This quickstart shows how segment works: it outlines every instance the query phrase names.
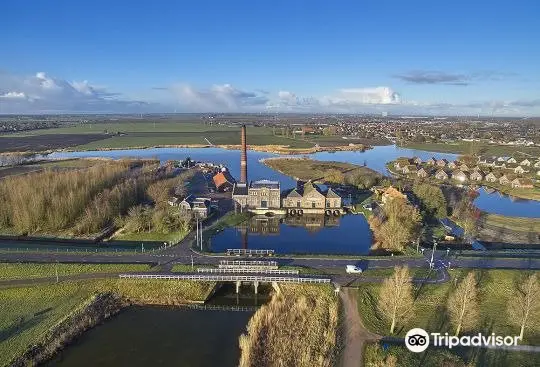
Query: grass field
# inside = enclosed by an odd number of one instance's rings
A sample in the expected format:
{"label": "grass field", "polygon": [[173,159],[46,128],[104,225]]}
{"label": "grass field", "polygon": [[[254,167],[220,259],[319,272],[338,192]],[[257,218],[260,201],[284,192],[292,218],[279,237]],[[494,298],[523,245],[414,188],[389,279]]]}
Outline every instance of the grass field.
{"label": "grass field", "polygon": [[[20,140],[23,144],[26,137],[29,142],[23,150],[31,150],[32,141],[40,137],[39,141],[48,139],[47,149],[52,149],[56,138],[46,138],[51,135],[66,136],[78,136],[83,142],[86,136],[91,137],[88,142],[67,145],[58,140],[58,148],[70,147],[78,150],[111,149],[173,145],[240,145],[240,127],[228,127],[221,125],[206,125],[201,122],[144,122],[112,122],[110,123],[82,124],[76,126],[30,131],[17,134],[0,135],[0,144],[2,139]],[[315,144],[311,142],[279,136],[274,136],[271,129],[263,127],[248,127],[248,145],[281,145],[293,148],[312,148]],[[43,150],[41,145],[36,145],[37,150]],[[121,133],[126,135],[115,135]]]}
{"label": "grass field", "polygon": [[343,173],[345,177],[359,174],[378,178],[382,176],[375,171],[368,168],[344,162],[323,161],[319,161],[303,158],[273,158],[264,160],[264,164],[277,171],[289,176],[304,180],[322,180],[330,170],[337,170]]}
{"label": "grass field", "polygon": [[118,279],[71,282],[61,282],[57,284],[41,285],[32,287],[0,289],[0,366],[4,366],[15,357],[21,354],[30,346],[43,339],[47,333],[70,314],[84,305],[95,294],[105,292],[114,292],[138,303],[175,304],[205,300],[215,284],[196,282],[183,281],[177,282]]}
{"label": "grass field", "polygon": [[150,265],[144,264],[67,264],[61,263],[57,264],[45,263],[0,263],[0,280],[21,279],[47,277],[55,277],[57,270],[59,276],[82,274],[89,273],[105,273],[128,272],[137,272],[150,270]]}
{"label": "grass field", "polygon": [[407,143],[402,147],[413,149],[446,153],[467,154],[476,153],[497,156],[507,156],[526,157],[531,155],[535,157],[540,156],[540,147],[509,146],[503,145],[498,145],[475,142],[459,142],[455,143]]}
{"label": "grass field", "polygon": [[536,200],[540,201],[540,186],[536,185],[532,188],[526,189],[528,188],[513,188],[507,185],[501,185],[497,183],[486,182],[482,182],[483,185],[495,189],[500,192],[516,197],[525,199]]}
{"label": "grass field", "polygon": [[540,218],[515,217],[511,217],[494,214],[485,213],[482,218],[482,224],[488,226],[499,227],[515,231],[528,232],[533,232],[540,233]]}
{"label": "grass field", "polygon": [[[519,328],[511,325],[506,316],[507,302],[514,293],[517,281],[527,275],[527,271],[517,270],[475,270],[479,286],[481,326],[477,331],[494,332],[500,335],[519,335]],[[447,298],[454,287],[454,279],[462,279],[469,270],[465,269],[451,271],[451,281],[443,284],[427,284],[416,290],[417,296],[411,318],[404,324],[398,325],[397,334],[403,336],[411,327],[418,327],[423,328],[429,332],[453,332],[445,314]],[[359,311],[367,328],[382,335],[388,335],[389,329],[389,323],[377,312],[376,303],[381,284],[362,284],[358,291],[358,299]],[[524,340],[526,344],[540,345],[540,327],[537,326],[536,330],[526,330]]]}
{"label": "grass field", "polygon": [[308,135],[303,138],[303,139],[317,144],[321,146],[339,146],[348,145],[349,143],[358,144],[368,145],[372,146],[377,145],[389,145],[393,144],[388,140],[383,138],[376,139],[362,138],[348,137],[344,140],[342,136],[340,136]]}

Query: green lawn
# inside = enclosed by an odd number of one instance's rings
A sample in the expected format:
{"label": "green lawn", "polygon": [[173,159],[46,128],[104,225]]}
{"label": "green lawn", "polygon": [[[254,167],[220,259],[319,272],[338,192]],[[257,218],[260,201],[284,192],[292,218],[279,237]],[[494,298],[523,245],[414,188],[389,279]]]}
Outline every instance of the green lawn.
{"label": "green lawn", "polygon": [[67,264],[61,263],[57,264],[51,263],[0,263],[0,280],[21,279],[47,277],[54,277],[57,270],[59,276],[74,275],[88,273],[111,273],[148,271],[151,265],[143,264]]}
{"label": "green lawn", "polygon": [[[504,335],[510,335],[519,334],[519,329],[509,323],[506,314],[507,303],[515,289],[515,282],[525,276],[528,272],[520,270],[476,270],[479,285],[482,326],[477,331],[492,332]],[[418,296],[410,319],[404,324],[397,325],[397,334],[403,337],[410,328],[417,327],[423,328],[429,332],[454,332],[453,328],[449,325],[446,315],[446,307],[447,297],[454,287],[454,278],[462,279],[469,270],[465,269],[451,271],[452,281],[442,284],[427,284],[416,290]],[[378,313],[376,305],[380,284],[362,284],[358,291],[358,302],[360,314],[367,328],[382,335],[388,335],[389,329],[389,323]],[[527,330],[524,338],[526,344],[540,345],[540,326],[535,331]]]}

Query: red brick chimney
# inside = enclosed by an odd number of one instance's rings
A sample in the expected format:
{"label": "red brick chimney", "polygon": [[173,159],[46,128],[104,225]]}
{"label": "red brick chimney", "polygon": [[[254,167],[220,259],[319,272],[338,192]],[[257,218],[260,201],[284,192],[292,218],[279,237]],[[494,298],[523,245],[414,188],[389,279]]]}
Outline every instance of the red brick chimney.
{"label": "red brick chimney", "polygon": [[246,126],[242,124],[241,133],[241,164],[240,162],[241,168],[241,172],[240,183],[247,183],[247,155],[246,134]]}

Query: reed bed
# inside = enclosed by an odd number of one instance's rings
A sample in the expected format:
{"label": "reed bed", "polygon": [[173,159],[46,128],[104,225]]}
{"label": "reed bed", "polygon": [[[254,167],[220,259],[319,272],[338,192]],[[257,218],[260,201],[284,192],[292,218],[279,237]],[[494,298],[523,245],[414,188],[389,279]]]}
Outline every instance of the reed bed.
{"label": "reed bed", "polygon": [[259,309],[251,319],[247,327],[247,333],[240,336],[239,341],[241,350],[240,367],[279,366],[322,366],[332,366],[336,362],[338,338],[338,301],[331,288],[314,285],[284,285],[281,293],[275,293],[270,302]]}

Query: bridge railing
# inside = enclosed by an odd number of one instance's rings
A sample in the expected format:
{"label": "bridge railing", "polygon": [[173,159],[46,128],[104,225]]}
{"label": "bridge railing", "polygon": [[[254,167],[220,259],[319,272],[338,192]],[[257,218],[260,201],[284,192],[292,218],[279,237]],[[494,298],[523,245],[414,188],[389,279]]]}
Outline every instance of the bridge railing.
{"label": "bridge railing", "polygon": [[275,252],[274,250],[258,249],[227,249],[226,252],[227,255],[233,255],[240,256],[244,255],[249,256],[273,256]]}
{"label": "bridge railing", "polygon": [[211,274],[197,274],[120,274],[119,278],[138,279],[150,279],[173,280],[213,281],[230,281],[234,282],[238,281],[255,282],[275,282],[298,283],[331,283],[331,278],[307,277],[281,276],[269,275],[233,275]]}
{"label": "bridge railing", "polygon": [[255,266],[276,267],[278,266],[277,261],[272,261],[252,260],[220,260],[219,267],[236,266]]}
{"label": "bridge railing", "polygon": [[274,269],[270,269],[263,267],[236,267],[234,268],[198,268],[197,271],[199,273],[257,273],[268,274],[291,275],[299,275],[299,270]]}

